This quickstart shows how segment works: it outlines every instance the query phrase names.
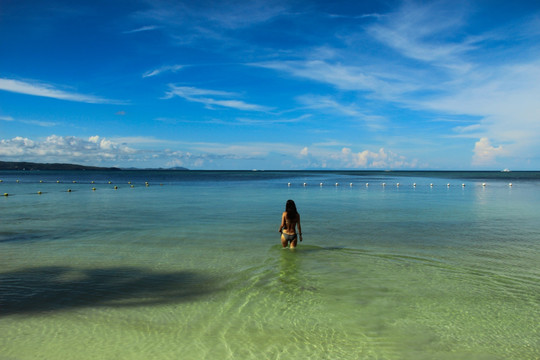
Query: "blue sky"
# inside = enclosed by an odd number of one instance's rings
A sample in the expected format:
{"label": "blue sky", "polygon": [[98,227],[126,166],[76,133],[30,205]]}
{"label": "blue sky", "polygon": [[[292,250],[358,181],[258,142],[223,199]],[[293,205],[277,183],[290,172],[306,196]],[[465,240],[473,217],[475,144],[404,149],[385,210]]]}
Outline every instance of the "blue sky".
{"label": "blue sky", "polygon": [[0,0],[0,161],[66,162],[104,166],[139,167],[185,167],[193,169],[482,169],[539,170],[540,162],[540,4],[536,1],[257,1],[116,1]]}

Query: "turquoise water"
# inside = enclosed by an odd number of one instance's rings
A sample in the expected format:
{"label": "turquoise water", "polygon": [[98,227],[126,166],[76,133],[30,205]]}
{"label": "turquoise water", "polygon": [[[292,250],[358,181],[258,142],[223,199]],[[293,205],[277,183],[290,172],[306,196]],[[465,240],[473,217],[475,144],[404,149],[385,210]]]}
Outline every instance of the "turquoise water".
{"label": "turquoise water", "polygon": [[[540,359],[540,215],[540,173],[382,172],[195,172],[122,171],[116,172],[0,172],[0,206],[0,359],[374,359]],[[302,216],[304,240],[295,251],[281,249],[278,228],[286,199],[294,199]]]}

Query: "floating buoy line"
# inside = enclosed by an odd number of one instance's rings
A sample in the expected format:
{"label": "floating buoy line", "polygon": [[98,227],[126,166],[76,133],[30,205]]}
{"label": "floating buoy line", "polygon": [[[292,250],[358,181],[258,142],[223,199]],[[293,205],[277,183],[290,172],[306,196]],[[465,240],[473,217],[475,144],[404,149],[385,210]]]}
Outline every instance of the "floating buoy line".
{"label": "floating buoy line", "polygon": [[[385,189],[388,187],[392,187],[399,189],[408,186],[412,187],[413,189],[417,189],[420,185],[415,182],[409,185],[405,185],[399,182],[392,184],[388,184],[384,182],[374,184],[367,182],[359,184],[365,186],[366,189],[377,185]],[[440,184],[429,183],[424,185],[431,189],[436,188],[449,188],[458,186],[464,188],[468,185],[464,183],[456,185],[450,183]],[[55,184],[73,184],[78,186],[80,192],[80,186],[87,183],[74,180],[72,181],[64,181],[56,180]],[[341,187],[341,183],[337,182],[330,184],[326,184],[323,182],[318,182],[319,187],[331,186],[336,188]],[[307,189],[310,185],[312,185],[306,182],[296,184]],[[31,184],[34,182],[22,182],[18,179],[13,181],[18,184]],[[489,187],[487,183],[483,182],[476,185],[483,188]],[[132,181],[128,181],[127,184],[130,188],[135,188],[136,186]],[[51,184],[55,181],[47,182],[43,180],[39,180],[38,184]],[[112,186],[112,190],[119,190],[122,186],[116,185]],[[92,186],[89,190],[94,192],[98,190],[97,186]],[[108,181],[100,185],[113,185],[113,181]],[[4,192],[2,196],[7,197],[15,194]],[[62,191],[70,193],[76,191],[69,188]],[[296,185],[290,182],[289,181],[286,185],[290,188]],[[351,188],[355,187],[355,183],[351,182],[347,185]],[[147,181],[144,182],[144,187],[150,187],[150,183]],[[91,181],[87,184],[96,185],[96,181]],[[45,193],[38,189],[37,194],[41,195]],[[514,187],[511,182],[506,185],[510,188]],[[0,178],[0,184],[5,184],[4,180]],[[164,186],[161,182],[159,185]]]}
{"label": "floating buoy line", "polygon": [[[40,180],[36,183],[41,184],[54,184],[52,183],[60,184],[75,184],[79,186],[84,183],[74,180],[70,182],[62,181],[58,180],[54,182],[45,182],[44,180]],[[17,184],[32,184],[36,182],[23,182],[18,179],[13,181]],[[128,180],[127,184],[130,188],[134,188],[137,186],[132,182]],[[14,193],[10,193],[4,192],[2,196],[7,197],[15,195]],[[69,188],[61,191],[69,193],[76,191]],[[47,193],[39,190],[35,193],[38,195],[42,195]],[[111,188],[114,190],[120,189],[119,185],[115,185]],[[144,187],[150,187],[150,184],[147,180],[144,184]],[[99,190],[93,185],[90,190],[93,191]],[[111,185],[113,184],[112,180],[103,185],[109,184],[107,185]],[[0,179],[0,183],[6,184],[3,179]],[[97,182],[93,181],[90,181],[90,184],[94,185]],[[158,185],[162,186],[165,184],[161,183]]]}
{"label": "floating buoy line", "polygon": [[[439,187],[443,187],[450,188],[456,186],[450,183],[444,184],[439,184],[439,185],[432,183],[427,184],[430,188]],[[404,187],[403,183],[398,182],[394,184],[390,185],[385,182],[378,184],[384,188],[388,186],[393,186],[397,188]],[[307,187],[311,184],[304,182],[298,185],[303,187]],[[369,187],[374,185],[372,183],[366,182],[364,187]],[[414,188],[416,188],[419,186],[416,182],[409,185]],[[478,185],[484,188],[489,185],[486,183],[482,183]],[[320,181],[319,187],[323,187],[328,185]],[[292,187],[295,185],[289,181],[287,184],[288,187]],[[467,185],[463,183],[458,186],[465,188]],[[342,184],[336,183],[332,186],[338,187]],[[512,183],[508,183],[507,186],[512,188],[513,184]],[[349,187],[352,187],[356,184],[352,183],[349,183]]]}

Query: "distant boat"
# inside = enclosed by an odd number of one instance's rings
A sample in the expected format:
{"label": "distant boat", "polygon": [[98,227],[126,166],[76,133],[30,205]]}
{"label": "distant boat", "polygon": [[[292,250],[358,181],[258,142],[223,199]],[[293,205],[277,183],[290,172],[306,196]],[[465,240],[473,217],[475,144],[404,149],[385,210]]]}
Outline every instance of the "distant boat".
{"label": "distant boat", "polygon": [[501,171],[502,172],[512,172],[507,168],[506,168]]}

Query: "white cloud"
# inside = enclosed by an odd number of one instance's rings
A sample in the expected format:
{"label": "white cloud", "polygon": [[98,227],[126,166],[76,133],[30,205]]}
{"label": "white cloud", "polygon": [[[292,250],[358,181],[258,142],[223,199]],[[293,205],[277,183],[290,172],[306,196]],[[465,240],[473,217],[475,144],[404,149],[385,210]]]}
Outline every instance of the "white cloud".
{"label": "white cloud", "polygon": [[[274,169],[280,164],[289,168],[341,168],[382,169],[415,168],[416,160],[409,161],[405,157],[384,149],[374,152],[367,150],[355,152],[348,147],[337,149],[335,142],[307,146],[285,143],[252,142],[232,144],[220,143],[167,141],[150,137],[118,138],[111,139],[98,136],[86,138],[52,135],[43,140],[36,140],[20,137],[0,141],[0,159],[4,160],[21,161],[79,163],[91,165],[153,167],[183,166],[189,168],[245,168],[245,164],[251,162],[260,166],[265,164]],[[162,148],[169,145],[171,149]]]}
{"label": "white cloud", "polygon": [[254,66],[261,67],[286,72],[296,77],[305,78],[310,80],[329,84],[343,90],[363,91],[368,90],[381,90],[385,89],[388,92],[392,92],[392,87],[390,84],[378,77],[373,72],[361,66],[349,65],[344,65],[340,63],[333,64],[325,61],[317,60],[302,60],[300,61],[278,61],[255,63],[249,65]]}
{"label": "white cloud", "polygon": [[340,154],[335,154],[334,157],[338,160],[340,160],[343,167],[348,168],[368,168],[387,169],[408,168],[412,168],[416,167],[416,160],[409,161],[403,156],[397,154],[391,151],[387,151],[383,148],[380,148],[378,152],[373,152],[369,150],[365,150],[355,153],[349,148],[343,148]]}
{"label": "white cloud", "polygon": [[488,138],[483,137],[475,143],[473,161],[473,165],[481,166],[494,164],[497,156],[504,155],[505,153],[503,146],[494,147]]}
{"label": "white cloud", "polygon": [[374,24],[368,28],[368,32],[377,40],[399,52],[403,56],[422,61],[433,63],[453,69],[468,69],[468,65],[460,59],[461,54],[475,49],[475,43],[480,42],[481,36],[455,40],[455,34],[465,23],[465,17],[467,10],[467,3],[456,4],[439,1],[419,4],[406,0],[401,8],[380,18],[379,22]]}
{"label": "white cloud", "polygon": [[35,120],[15,119],[10,116],[0,116],[0,121],[17,122],[26,124],[35,125],[42,127],[53,127],[58,125],[58,123],[45,121]]}
{"label": "white cloud", "polygon": [[149,71],[143,74],[142,78],[153,77],[159,75],[166,72],[171,72],[175,73],[184,68],[184,66],[182,65],[166,65],[168,66],[163,66],[159,68]]}
{"label": "white cloud", "polygon": [[119,101],[111,100],[98,97],[91,95],[87,95],[63,91],[55,88],[54,86],[37,82],[28,82],[12,79],[0,78],[0,90],[17,93],[35,96],[51,98],[62,100],[87,103],[101,104],[120,103]]}
{"label": "white cloud", "polygon": [[204,104],[208,108],[212,109],[215,106],[230,108],[245,111],[267,111],[271,109],[267,107],[259,105],[246,103],[240,100],[232,99],[216,99],[216,97],[237,97],[238,94],[230,92],[189,87],[169,85],[170,91],[165,95],[167,99],[177,96],[191,102],[195,102]]}
{"label": "white cloud", "polygon": [[6,139],[0,140],[0,156],[14,160],[23,160],[45,162],[74,162],[93,163],[107,161],[118,161],[128,159],[137,152],[136,150],[101,137],[97,136],[93,136],[86,139],[70,136],[61,136],[51,135],[43,141],[35,141],[27,138],[17,137],[7,140]]}
{"label": "white cloud", "polygon": [[226,97],[238,96],[238,94],[231,92],[222,91],[216,90],[202,89],[193,87],[181,86],[176,86],[171,84],[169,87],[170,91],[167,94],[166,98],[171,98],[177,96],[187,99],[196,98],[200,96],[228,96]]}
{"label": "white cloud", "polygon": [[152,1],[150,9],[137,15],[144,20],[149,19],[168,26],[174,29],[187,29],[204,34],[215,33],[215,30],[211,31],[210,29],[239,29],[266,22],[284,13],[286,9],[281,1],[257,0],[245,2],[225,3],[216,2],[209,6],[201,5],[195,2]]}
{"label": "white cloud", "polygon": [[266,117],[262,119],[244,118],[238,118],[231,124],[248,125],[268,125],[283,124],[287,124],[303,122],[311,117],[311,114],[304,114],[295,118],[287,118],[277,117],[279,118]]}
{"label": "white cloud", "polygon": [[317,109],[329,112],[341,116],[345,116],[349,118],[363,122],[367,127],[368,129],[376,131],[386,129],[388,121],[383,116],[366,114],[356,103],[344,104],[328,96],[300,96],[297,100],[306,106],[311,109]]}
{"label": "white cloud", "polygon": [[129,34],[143,32],[150,31],[154,30],[159,29],[159,26],[151,25],[147,25],[149,26],[143,26],[132,30],[124,31],[124,34]]}

